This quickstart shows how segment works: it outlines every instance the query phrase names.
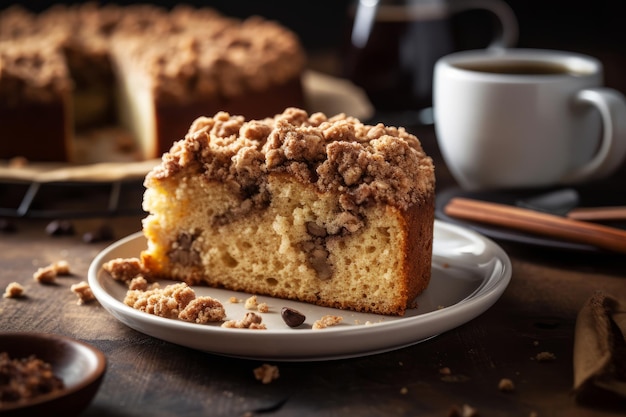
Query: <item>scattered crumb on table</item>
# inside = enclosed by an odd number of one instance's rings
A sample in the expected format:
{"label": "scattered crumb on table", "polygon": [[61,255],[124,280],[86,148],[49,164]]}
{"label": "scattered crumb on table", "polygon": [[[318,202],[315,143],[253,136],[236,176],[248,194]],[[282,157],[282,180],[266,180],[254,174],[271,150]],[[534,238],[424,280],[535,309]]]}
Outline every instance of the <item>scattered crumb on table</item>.
{"label": "scattered crumb on table", "polygon": [[17,282],[12,282],[7,285],[7,286],[3,295],[4,298],[18,298],[23,296],[25,290],[23,286]]}
{"label": "scattered crumb on table", "polygon": [[256,379],[260,381],[264,384],[268,384],[274,380],[278,379],[280,375],[279,374],[279,368],[276,366],[268,364],[264,364],[259,367],[255,368],[253,372]]}
{"label": "scattered crumb on table", "polygon": [[498,388],[499,390],[503,392],[512,392],[515,390],[515,386],[512,380],[508,378],[503,378],[499,381]]}
{"label": "scattered crumb on table", "polygon": [[89,285],[86,281],[82,281],[78,283],[71,285],[70,289],[73,293],[77,295],[78,299],[77,304],[82,305],[90,302],[96,299]]}
{"label": "scattered crumb on table", "polygon": [[552,361],[556,359],[556,355],[555,354],[551,352],[543,351],[544,352],[540,352],[533,358],[537,360],[537,361],[544,362]]}

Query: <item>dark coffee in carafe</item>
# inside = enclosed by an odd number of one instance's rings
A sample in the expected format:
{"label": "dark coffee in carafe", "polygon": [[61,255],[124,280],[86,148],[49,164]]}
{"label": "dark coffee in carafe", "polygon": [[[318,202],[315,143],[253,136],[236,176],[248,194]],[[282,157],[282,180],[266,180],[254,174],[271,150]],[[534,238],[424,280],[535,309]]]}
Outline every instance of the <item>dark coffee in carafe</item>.
{"label": "dark coffee in carafe", "polygon": [[517,40],[517,22],[509,8],[498,0],[487,0],[478,2],[431,0],[387,1],[379,0],[359,0],[349,12],[350,29],[348,47],[343,58],[342,75],[363,88],[377,110],[382,111],[420,110],[432,106],[433,65],[439,58],[455,50],[452,15],[468,8],[489,8],[500,22],[492,46],[509,46]]}

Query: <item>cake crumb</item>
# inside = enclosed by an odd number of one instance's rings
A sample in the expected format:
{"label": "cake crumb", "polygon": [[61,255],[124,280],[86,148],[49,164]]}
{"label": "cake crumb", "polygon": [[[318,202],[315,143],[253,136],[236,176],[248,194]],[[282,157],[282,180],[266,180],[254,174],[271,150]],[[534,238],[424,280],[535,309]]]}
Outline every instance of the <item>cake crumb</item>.
{"label": "cake crumb", "polygon": [[534,358],[538,361],[543,362],[552,361],[556,359],[556,355],[555,354],[551,352],[543,351],[544,352],[539,352]]}
{"label": "cake crumb", "polygon": [[405,395],[408,393],[408,388],[406,387],[402,387],[400,390],[400,394]]}
{"label": "cake crumb", "polygon": [[245,302],[245,308],[249,310],[256,310],[262,313],[265,313],[269,312],[269,307],[267,303],[259,303],[256,295],[251,295]]}
{"label": "cake crumb", "polygon": [[182,283],[172,284],[162,288],[157,287],[146,291],[136,290],[128,290],[125,297],[124,302],[127,305],[144,312],[166,318],[178,318],[179,313],[194,299],[196,298],[194,290],[185,283],[181,282]]}
{"label": "cake crumb", "polygon": [[256,379],[260,381],[264,384],[268,384],[274,380],[278,379],[280,375],[279,374],[279,369],[277,366],[266,364],[264,364],[259,367],[255,368],[253,372]]}
{"label": "cake crumb", "polygon": [[315,330],[323,329],[329,327],[337,325],[343,321],[343,316],[326,315],[321,318],[320,319],[315,321],[312,327]]}
{"label": "cake crumb", "polygon": [[[128,283],[128,289],[131,290],[138,290],[145,291],[149,289],[148,281],[142,276],[135,276],[137,277],[131,279]],[[156,288],[158,287],[158,283],[154,283],[152,288]]]}
{"label": "cake crumb", "polygon": [[499,381],[498,388],[499,390],[503,392],[512,392],[515,390],[515,386],[512,380],[508,378],[503,378]]}
{"label": "cake crumb", "polygon": [[33,279],[38,282],[44,284],[53,284],[56,280],[57,276],[66,276],[71,275],[69,263],[65,260],[59,260],[48,265],[44,267],[40,267],[33,275]]}
{"label": "cake crumb", "polygon": [[62,276],[66,276],[71,275],[70,266],[68,261],[64,260],[60,260],[51,264],[51,267],[55,270],[57,275]]}
{"label": "cake crumb", "polygon": [[117,258],[106,262],[102,266],[103,269],[110,274],[113,279],[122,282],[127,283],[140,275],[150,282],[149,276],[140,259],[136,258]]}
{"label": "cake crumb", "polygon": [[450,410],[448,416],[449,417],[479,417],[479,414],[477,410],[467,404],[465,404],[460,408],[457,406],[453,406]]}
{"label": "cake crumb", "polygon": [[539,346],[539,341],[535,340],[533,343],[534,346]]}
{"label": "cake crumb", "polygon": [[51,265],[39,268],[33,275],[33,279],[37,282],[43,284],[51,284],[55,282],[57,277],[57,273],[55,268]]}
{"label": "cake crumb", "polygon": [[245,308],[249,310],[252,310],[257,308],[258,304],[257,296],[255,295],[251,295],[245,302]]}
{"label": "cake crumb", "polygon": [[19,298],[24,296],[24,292],[25,290],[23,286],[17,282],[12,282],[7,285],[7,286],[3,295],[3,298]]}
{"label": "cake crumb", "polygon": [[186,307],[180,312],[178,316],[181,320],[203,324],[211,322],[216,322],[223,321],[226,316],[225,310],[221,302],[209,296],[205,296],[203,297],[198,297],[188,303]]}
{"label": "cake crumb", "polygon": [[451,375],[452,373],[450,368],[448,367],[443,367],[439,369],[439,374],[444,375]]}
{"label": "cake crumb", "polygon": [[233,296],[232,295],[229,299],[229,302],[233,304],[236,304],[240,302],[240,301],[237,297]]}
{"label": "cake crumb", "polygon": [[266,330],[266,326],[262,322],[262,317],[254,312],[247,312],[242,320],[229,320],[222,323],[221,327],[226,328],[252,329],[257,330]]}
{"label": "cake crumb", "polygon": [[86,281],[82,281],[78,283],[71,285],[70,290],[78,296],[77,304],[82,305],[90,302],[96,299],[89,285]]}

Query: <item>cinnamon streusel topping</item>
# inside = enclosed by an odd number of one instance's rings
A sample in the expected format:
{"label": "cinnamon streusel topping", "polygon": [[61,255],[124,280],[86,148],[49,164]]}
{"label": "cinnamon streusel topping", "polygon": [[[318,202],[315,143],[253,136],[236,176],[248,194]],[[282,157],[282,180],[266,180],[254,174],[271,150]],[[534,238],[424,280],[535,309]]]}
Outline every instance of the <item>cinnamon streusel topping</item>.
{"label": "cinnamon streusel topping", "polygon": [[0,94],[3,98],[4,104],[10,106],[19,104],[19,100],[32,100],[40,102],[49,102],[55,100],[60,100],[63,94],[71,90],[72,82],[69,76],[69,72],[62,53],[61,45],[61,38],[52,37],[48,38],[36,37],[25,40],[0,40]]}
{"label": "cinnamon streusel topping", "polygon": [[434,191],[434,166],[431,158],[426,155],[419,140],[403,128],[364,124],[355,118],[341,114],[331,117],[318,113],[309,114],[302,109],[290,108],[274,118],[246,121],[243,117],[221,112],[212,117],[200,117],[192,124],[185,139],[178,142],[163,157],[162,163],[146,176],[146,184],[174,176],[184,168],[188,173],[191,168],[208,180],[221,181],[240,193],[243,199],[251,198],[256,205],[267,201],[264,193],[268,173],[284,173],[294,175],[300,182],[314,184],[320,192],[338,192],[343,194],[339,200],[343,210],[352,210],[375,202],[389,204],[405,210]]}

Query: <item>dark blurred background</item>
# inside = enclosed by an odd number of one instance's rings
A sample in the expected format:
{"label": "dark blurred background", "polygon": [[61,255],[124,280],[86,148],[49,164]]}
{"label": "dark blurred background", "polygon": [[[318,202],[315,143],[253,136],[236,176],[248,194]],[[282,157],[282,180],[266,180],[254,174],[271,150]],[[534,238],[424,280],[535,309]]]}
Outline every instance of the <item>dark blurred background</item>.
{"label": "dark blurred background", "polygon": [[[626,93],[626,26],[620,6],[622,2],[618,0],[573,1],[563,0],[505,0],[512,8],[519,22],[519,47],[531,47],[561,49],[590,54],[600,59],[605,65],[605,84]],[[199,6],[211,6],[229,15],[241,17],[257,14],[279,21],[296,32],[313,58],[311,65],[316,69],[337,74],[341,73],[341,61],[350,27],[347,13],[353,3],[353,0],[301,0],[297,1],[283,0],[268,1],[254,0],[226,0],[177,2],[161,0],[157,1],[142,1],[169,7],[181,3]],[[455,38],[459,48],[466,49],[485,46],[490,36],[491,26],[490,17],[479,11],[468,11],[451,18]],[[33,11],[40,11],[55,3],[79,3],[68,1],[57,2],[34,0],[20,3]],[[123,4],[138,3],[130,1],[101,1],[102,4],[111,3]],[[0,9],[16,2],[0,0]]]}

